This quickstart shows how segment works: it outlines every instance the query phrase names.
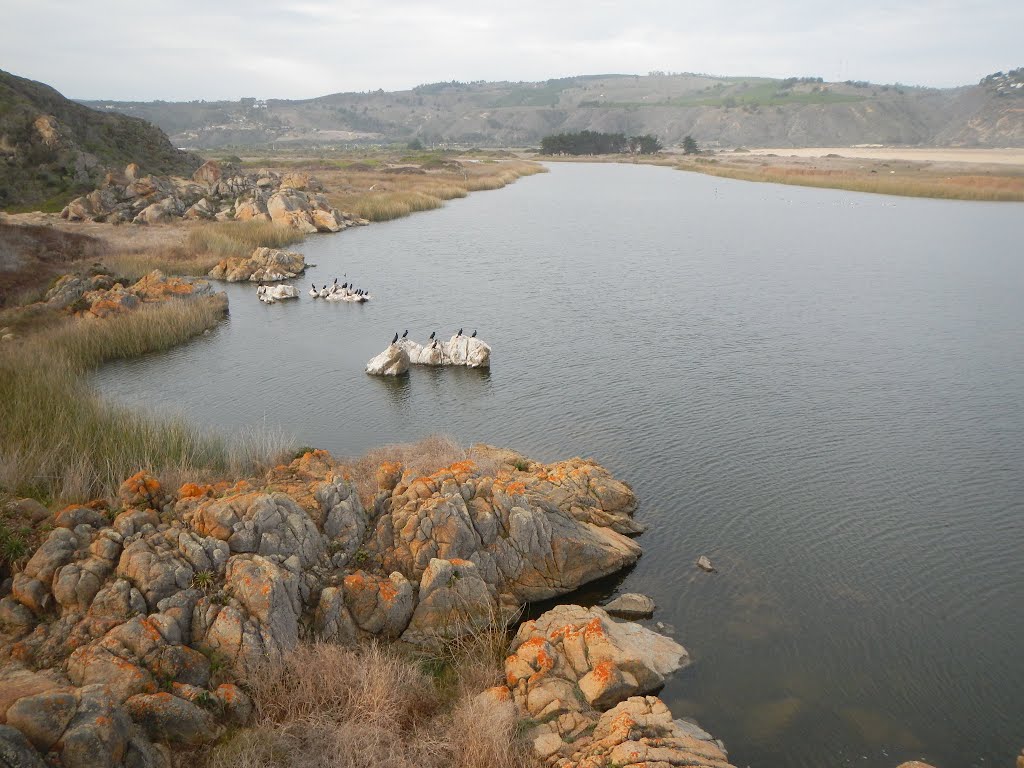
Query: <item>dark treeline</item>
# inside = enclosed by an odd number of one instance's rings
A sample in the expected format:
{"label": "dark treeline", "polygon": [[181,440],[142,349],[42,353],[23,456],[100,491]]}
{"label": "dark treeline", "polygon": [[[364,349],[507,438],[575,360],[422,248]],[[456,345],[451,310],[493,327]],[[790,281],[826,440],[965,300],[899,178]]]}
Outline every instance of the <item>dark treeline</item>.
{"label": "dark treeline", "polygon": [[603,133],[591,131],[582,131],[577,133],[563,133],[544,137],[541,142],[541,154],[553,155],[558,154],[581,155],[618,154],[627,152],[637,154],[653,154],[663,149],[660,141],[651,135],[628,137],[621,133]]}

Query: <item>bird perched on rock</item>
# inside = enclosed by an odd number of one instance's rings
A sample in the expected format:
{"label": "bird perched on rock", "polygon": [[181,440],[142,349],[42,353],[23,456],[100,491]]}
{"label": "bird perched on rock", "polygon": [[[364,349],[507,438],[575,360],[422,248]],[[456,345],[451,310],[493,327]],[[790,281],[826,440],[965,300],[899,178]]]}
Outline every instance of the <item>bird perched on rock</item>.
{"label": "bird perched on rock", "polygon": [[431,333],[428,340],[432,340],[431,341],[435,339],[436,331],[435,331]]}
{"label": "bird perched on rock", "polygon": [[396,332],[393,339],[391,343],[392,345],[396,343],[398,343],[397,342],[399,338],[399,334]]}
{"label": "bird perched on rock", "polygon": [[408,333],[408,329],[406,329],[402,335],[402,337],[400,338],[404,339],[407,337]]}
{"label": "bird perched on rock", "polygon": [[463,332],[463,330],[461,327],[456,335],[457,337],[461,337]]}
{"label": "bird perched on rock", "polygon": [[475,338],[477,335],[477,330],[474,329],[473,334],[472,332],[471,338]]}

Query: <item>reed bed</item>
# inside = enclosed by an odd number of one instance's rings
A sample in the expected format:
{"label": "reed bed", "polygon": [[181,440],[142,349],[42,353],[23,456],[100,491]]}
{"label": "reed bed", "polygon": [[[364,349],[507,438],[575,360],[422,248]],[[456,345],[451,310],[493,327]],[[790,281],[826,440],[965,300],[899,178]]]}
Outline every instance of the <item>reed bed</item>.
{"label": "reed bed", "polygon": [[247,257],[258,247],[282,248],[304,241],[304,235],[296,229],[267,222],[247,221],[232,222],[228,221],[207,224],[192,230],[187,240],[187,248],[192,255],[210,255],[218,258],[237,257]]}
{"label": "reed bed", "polygon": [[[18,343],[5,345],[0,351],[0,490],[49,502],[79,502],[99,497],[113,497],[124,478],[142,469],[179,478],[205,477],[272,464],[278,459],[210,434],[180,418],[160,418],[104,401],[88,387],[83,376],[101,362],[167,349],[214,326],[223,316],[225,307],[221,299],[206,298],[188,301],[171,301],[101,321],[69,320],[37,332]],[[268,450],[279,442],[271,439]]]}

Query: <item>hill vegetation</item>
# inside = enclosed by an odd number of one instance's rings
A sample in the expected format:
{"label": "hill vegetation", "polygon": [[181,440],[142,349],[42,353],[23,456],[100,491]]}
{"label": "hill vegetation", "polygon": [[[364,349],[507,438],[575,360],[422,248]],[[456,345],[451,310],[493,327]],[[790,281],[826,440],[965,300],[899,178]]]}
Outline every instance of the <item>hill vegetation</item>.
{"label": "hill vegetation", "polygon": [[668,147],[679,145],[690,134],[703,148],[833,146],[868,143],[939,146],[1024,146],[1024,88],[1014,87],[1016,70],[968,87],[941,89],[868,83],[863,81],[827,82],[819,77],[766,78],[654,73],[645,76],[604,74],[553,79],[541,82],[438,82],[396,92],[339,93],[300,101],[248,98],[233,102],[88,102],[95,108],[142,117],[163,128],[177,145],[205,149],[239,146],[310,147],[420,142],[425,146],[535,147],[546,136],[584,131],[654,136]]}
{"label": "hill vegetation", "polygon": [[189,175],[201,162],[194,156],[176,149],[161,130],[143,120],[116,113],[102,113],[67,99],[49,86],[0,71],[0,210],[41,207],[46,210],[59,210],[73,197],[95,187],[108,171],[122,168],[130,162],[139,163],[145,173]]}

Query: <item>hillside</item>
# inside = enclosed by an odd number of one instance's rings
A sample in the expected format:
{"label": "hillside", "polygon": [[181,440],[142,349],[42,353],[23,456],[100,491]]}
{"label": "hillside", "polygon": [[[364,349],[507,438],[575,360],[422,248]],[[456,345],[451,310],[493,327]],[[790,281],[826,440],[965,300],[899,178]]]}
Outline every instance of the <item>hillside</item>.
{"label": "hillside", "polygon": [[77,194],[95,188],[106,172],[136,161],[145,173],[191,173],[201,161],[194,156],[176,149],[161,130],[140,119],[96,111],[66,98],[49,86],[0,71],[0,209],[34,206],[58,209]]}
{"label": "hillside", "polygon": [[88,102],[94,107],[144,118],[163,128],[179,146],[210,149],[238,145],[327,145],[421,141],[426,144],[453,144],[486,146],[530,146],[551,133],[586,130],[656,135],[666,146],[678,145],[689,134],[705,147],[830,146],[866,143],[947,146],[1024,146],[1024,89],[1012,85],[1021,79],[1019,70],[985,79],[980,85],[949,89],[921,88],[860,82],[827,83],[818,78],[728,78],[694,74],[592,75],[530,83],[514,82],[434,83],[399,92],[340,93],[302,101],[245,99],[235,102]]}

